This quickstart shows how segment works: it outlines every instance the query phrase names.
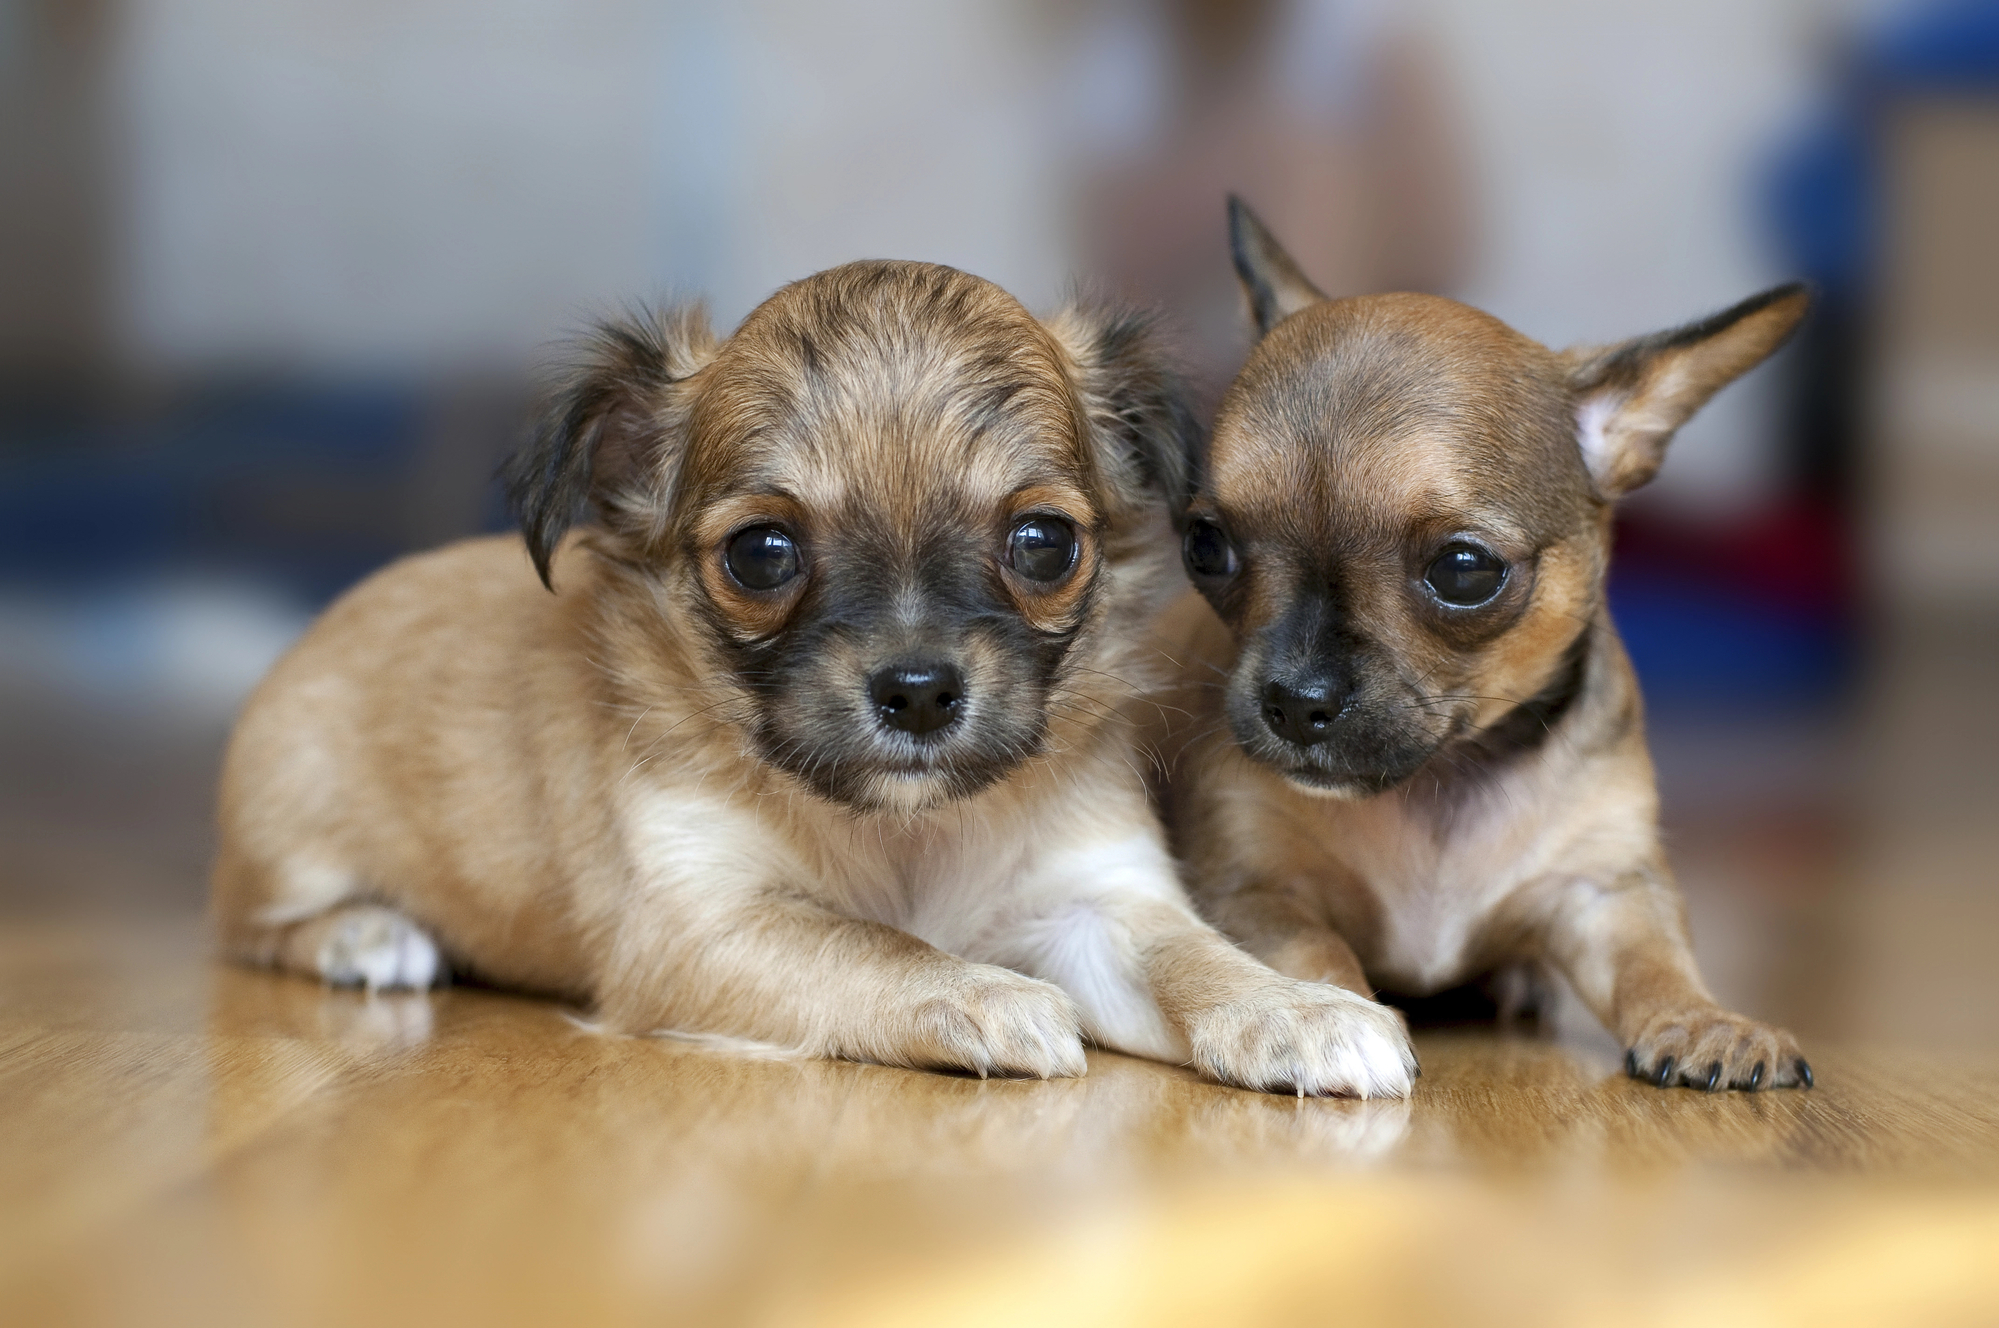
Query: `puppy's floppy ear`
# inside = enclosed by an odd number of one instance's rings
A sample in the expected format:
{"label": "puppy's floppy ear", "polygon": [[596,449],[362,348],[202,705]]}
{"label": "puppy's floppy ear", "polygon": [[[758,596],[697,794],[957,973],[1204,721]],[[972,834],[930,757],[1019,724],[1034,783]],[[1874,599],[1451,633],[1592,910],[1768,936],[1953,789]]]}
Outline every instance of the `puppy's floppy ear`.
{"label": "puppy's floppy ear", "polygon": [[577,361],[559,387],[530,439],[506,463],[500,474],[541,580],[552,589],[549,562],[564,533],[590,508],[609,525],[662,505],[670,494],[678,460],[680,417],[678,384],[710,361],[718,347],[702,306],[693,305],[662,311],[641,311],[601,324],[582,341]]}
{"label": "puppy's floppy ear", "polygon": [[1578,434],[1584,460],[1599,495],[1613,500],[1652,479],[1674,434],[1713,394],[1780,348],[1800,322],[1810,303],[1806,286],[1796,282],[1767,290],[1706,319],[1606,348],[1584,348],[1567,352],[1570,386],[1575,395]]}
{"label": "puppy's floppy ear", "polygon": [[1260,337],[1289,315],[1328,298],[1307,279],[1291,256],[1282,248],[1261,221],[1240,198],[1232,194],[1227,198],[1230,246],[1235,268],[1245,291]]}
{"label": "puppy's floppy ear", "polygon": [[1121,503],[1129,507],[1163,499],[1176,521],[1191,498],[1190,472],[1201,438],[1188,393],[1153,313],[1089,299],[1078,299],[1044,323],[1067,356],[1093,438],[1097,464]]}

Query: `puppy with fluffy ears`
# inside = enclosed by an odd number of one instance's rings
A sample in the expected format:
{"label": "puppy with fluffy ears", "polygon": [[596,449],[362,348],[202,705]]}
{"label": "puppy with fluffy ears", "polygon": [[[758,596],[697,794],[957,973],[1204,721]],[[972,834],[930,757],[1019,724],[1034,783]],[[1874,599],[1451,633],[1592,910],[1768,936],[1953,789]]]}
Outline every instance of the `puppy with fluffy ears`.
{"label": "puppy with fluffy ears", "polygon": [[1240,202],[1230,200],[1234,253],[1262,338],[1223,402],[1185,535],[1183,556],[1199,592],[1169,614],[1167,634],[1184,669],[1178,704],[1194,716],[1169,742],[1169,820],[1203,912],[1277,971],[1355,989],[1422,996],[1504,969],[1551,964],[1628,1049],[1627,1070],[1653,1083],[1750,1090],[1812,1083],[1792,1036],[1722,1009],[1704,986],[1689,948],[1683,906],[1661,850],[1639,690],[1602,593],[1616,499],[1652,477],[1674,432],[1716,391],[1776,350],[1805,313],[1801,288],[1776,288],[1695,324],[1607,348],[1552,352],[1482,313],[1444,299],[1408,294],[1327,300]]}
{"label": "puppy with fluffy ears", "polygon": [[213,909],[232,953],[340,983],[425,987],[450,964],[489,980],[586,1001],[610,1029],[718,1034],[887,1064],[1042,1077],[1084,1074],[1083,1041],[1196,1067],[1227,1084],[1304,1093],[1403,1094],[1414,1070],[1394,1015],[1351,993],[1274,974],[1198,919],[1180,888],[1131,751],[1146,628],[1174,577],[1166,497],[1182,485],[1187,412],[1142,319],[1077,309],[1040,323],[997,287],[946,267],[873,261],[841,267],[783,288],[722,342],[691,312],[604,327],[542,433],[509,472],[527,538],[478,540],[395,564],[338,601],[261,687],[242,718],[226,761]]}

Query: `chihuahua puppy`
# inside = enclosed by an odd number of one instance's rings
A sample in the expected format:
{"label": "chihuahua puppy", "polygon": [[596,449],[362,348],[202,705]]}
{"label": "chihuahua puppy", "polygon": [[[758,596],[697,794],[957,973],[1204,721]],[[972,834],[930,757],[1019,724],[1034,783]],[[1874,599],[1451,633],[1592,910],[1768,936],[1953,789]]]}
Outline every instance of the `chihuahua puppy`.
{"label": "chihuahua puppy", "polygon": [[1281,976],[1239,951],[1196,915],[1183,893],[1131,752],[1149,626],[1173,577],[1167,498],[1181,486],[1190,417],[1144,319],[1076,308],[1041,323],[993,285],[940,265],[867,261],[785,287],[722,341],[691,311],[604,326],[540,434],[508,471],[527,539],[480,539],[392,565],[335,604],[250,700],[225,762],[213,909],[230,952],[337,983],[424,988],[451,966],[495,982],[586,1001],[609,1030],[720,1035],[894,1065],[1040,1077],[1084,1074],[1084,1039],[1252,1088],[1369,1096],[1405,1094],[1413,1067],[1396,1019],[1353,993]]}
{"label": "chihuahua puppy", "polygon": [[1238,199],[1230,202],[1232,250],[1261,338],[1222,403],[1183,540],[1184,563],[1198,590],[1164,620],[1182,674],[1177,705],[1192,714],[1167,749],[1169,822],[1205,915],[1277,971],[1353,989],[1421,996],[1516,966],[1552,965],[1627,1048],[1627,1071],[1658,1085],[1753,1089],[1812,1084],[1793,1037],[1719,1007],[1695,969],[1679,895],[1662,852],[1638,685],[1603,601],[1615,501],[1653,476],[1674,433],[1714,392],[1774,352],[1806,312],[1802,287],[1775,288],[1698,323],[1613,346],[1554,353],[1483,313],[1444,299],[1406,294],[1327,300]]}

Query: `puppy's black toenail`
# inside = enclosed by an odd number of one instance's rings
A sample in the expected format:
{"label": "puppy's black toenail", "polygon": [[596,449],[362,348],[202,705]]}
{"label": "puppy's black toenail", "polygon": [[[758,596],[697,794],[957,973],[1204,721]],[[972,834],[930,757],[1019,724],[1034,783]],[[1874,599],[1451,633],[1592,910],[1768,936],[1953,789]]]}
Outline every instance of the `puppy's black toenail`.
{"label": "puppy's black toenail", "polygon": [[1750,1091],[1755,1091],[1759,1088],[1765,1073],[1765,1062],[1759,1061],[1753,1067],[1748,1085]]}
{"label": "puppy's black toenail", "polygon": [[1802,1058],[1798,1058],[1796,1065],[1798,1074],[1804,1088],[1809,1089],[1814,1088],[1814,1079],[1812,1070],[1808,1062]]}
{"label": "puppy's black toenail", "polygon": [[1721,1075],[1722,1063],[1717,1060],[1712,1063],[1704,1085],[1705,1092],[1714,1092],[1718,1089]]}
{"label": "puppy's black toenail", "polygon": [[1640,1077],[1640,1068],[1635,1047],[1627,1050],[1625,1061],[1625,1070],[1628,1077],[1636,1078]]}
{"label": "puppy's black toenail", "polygon": [[1653,1081],[1655,1087],[1662,1088],[1666,1087],[1670,1081],[1675,1062],[1675,1058],[1669,1054],[1661,1061]]}

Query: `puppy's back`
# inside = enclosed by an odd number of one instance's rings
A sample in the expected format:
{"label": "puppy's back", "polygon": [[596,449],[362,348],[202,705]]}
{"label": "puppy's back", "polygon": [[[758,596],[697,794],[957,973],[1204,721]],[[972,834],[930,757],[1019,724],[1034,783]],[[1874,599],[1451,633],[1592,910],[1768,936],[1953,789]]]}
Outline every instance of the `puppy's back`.
{"label": "puppy's back", "polygon": [[[567,549],[556,565],[560,595],[543,589],[517,537],[474,539],[397,562],[356,586],[330,607],[252,694],[230,742],[221,784],[213,909],[225,943],[354,898],[389,902],[438,928],[449,951],[500,980],[550,990],[572,989],[578,976],[573,931],[556,879],[550,819],[566,819],[569,831],[587,833],[590,810],[549,794],[588,783],[570,769],[594,752],[593,734],[548,732],[547,715],[590,715],[590,705],[548,705],[542,697],[591,687],[589,664],[575,623],[591,561]],[[523,946],[517,939],[524,927],[547,942]]]}

